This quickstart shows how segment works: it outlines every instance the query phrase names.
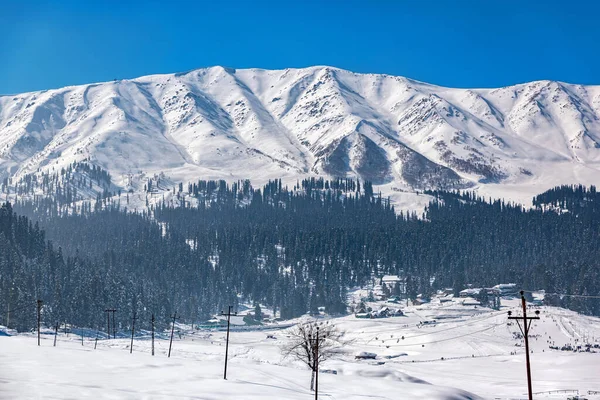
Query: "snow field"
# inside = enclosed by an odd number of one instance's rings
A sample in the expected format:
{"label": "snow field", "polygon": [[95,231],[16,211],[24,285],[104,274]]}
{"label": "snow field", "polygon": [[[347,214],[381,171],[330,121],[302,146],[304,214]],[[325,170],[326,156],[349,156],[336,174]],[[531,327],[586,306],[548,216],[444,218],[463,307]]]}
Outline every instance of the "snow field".
{"label": "snow field", "polygon": [[[0,337],[0,399],[46,398],[63,399],[97,398],[104,399],[150,399],[183,398],[207,399],[311,399],[315,395],[309,391],[310,372],[298,362],[281,357],[280,346],[287,340],[285,327],[264,331],[231,331],[227,382],[223,380],[223,362],[225,347],[225,331],[190,331],[181,326],[183,336],[175,336],[171,358],[167,358],[168,334],[156,340],[156,356],[150,356],[150,341],[147,335],[135,338],[133,354],[129,354],[130,338],[100,339],[95,351],[93,337],[85,338],[83,347],[77,334],[59,334],[57,347],[52,347],[53,335],[42,335],[42,346],[38,348],[35,334]],[[319,399],[465,399],[469,398],[504,399],[526,398],[525,358],[522,340],[514,336],[519,330],[515,324],[508,325],[507,310],[519,315],[518,300],[505,300],[500,311],[464,305],[457,299],[450,303],[403,307],[406,316],[373,320],[357,319],[353,316],[327,319],[342,331],[349,342],[338,356],[321,364],[321,370],[335,370],[337,374],[321,372]],[[600,397],[586,394],[588,390],[600,390],[600,353],[578,353],[550,350],[548,345],[576,344],[583,340],[600,343],[600,319],[583,316],[564,309],[541,307],[541,319],[532,325],[530,342],[533,383],[535,398],[564,399],[567,395],[541,393],[558,390],[577,390],[591,400]],[[376,360],[355,360],[354,355],[361,351],[376,353]],[[376,302],[369,305],[380,308],[385,302]]]}

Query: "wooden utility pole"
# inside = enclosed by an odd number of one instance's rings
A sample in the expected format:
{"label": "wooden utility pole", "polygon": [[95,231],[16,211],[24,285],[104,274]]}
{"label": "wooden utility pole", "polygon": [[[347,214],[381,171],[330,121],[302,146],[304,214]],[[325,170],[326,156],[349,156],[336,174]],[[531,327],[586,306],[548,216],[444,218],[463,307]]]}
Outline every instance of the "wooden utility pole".
{"label": "wooden utility pole", "polygon": [[103,311],[106,313],[107,317],[107,331],[106,329],[107,334],[107,338],[110,339],[110,317],[109,310],[107,309]]}
{"label": "wooden utility pole", "polygon": [[318,379],[319,373],[318,375],[319,361],[319,346],[320,340],[325,338],[319,336],[319,326],[316,329],[316,338],[312,339],[312,335],[309,334],[309,338],[308,338],[310,345],[313,350],[313,370],[315,374],[315,400],[318,400]]}
{"label": "wooden utility pole", "polygon": [[318,400],[318,391],[319,365],[319,328],[317,327],[316,337],[315,354],[315,360],[314,358],[315,364],[315,400]]}
{"label": "wooden utility pole", "polygon": [[177,315],[176,312],[170,317],[173,319],[172,324],[172,329],[170,338],[170,342],[168,356],[170,358],[171,351],[173,338],[174,330],[175,319],[180,319],[175,315]]}
{"label": "wooden utility pole", "polygon": [[221,315],[223,316],[227,316],[227,324],[226,345],[225,359],[224,370],[224,378],[226,381],[227,371],[228,349],[229,338],[230,326],[230,317],[233,315],[237,315],[237,313],[231,313],[233,306],[228,306],[228,312],[225,314],[222,310]]}
{"label": "wooden utility pole", "polygon": [[[527,317],[526,305],[526,301],[524,295],[524,291],[520,291],[522,305],[523,315],[519,317],[520,316],[511,317],[512,312],[510,311],[508,312],[509,316],[508,319],[516,320],[517,323],[524,337],[525,342],[526,358],[527,381],[528,385],[528,399],[533,400],[532,384],[531,375],[530,361],[529,342],[528,340],[529,332],[532,320],[540,319],[539,314],[539,310],[535,311],[536,317]],[[523,323],[523,327],[521,327],[521,319]]]}
{"label": "wooden utility pole", "polygon": [[116,338],[115,316],[115,313],[117,310],[113,308],[114,309],[106,309],[103,311],[107,313],[107,337],[109,340],[111,335],[110,326],[110,313],[112,313],[113,318],[113,338]]}
{"label": "wooden utility pole", "polygon": [[155,352],[154,347],[154,343],[155,333],[154,335],[155,329],[155,319],[154,314],[152,314],[151,321],[152,327],[151,344],[151,348],[152,356],[154,356]]}
{"label": "wooden utility pole", "polygon": [[11,300],[13,291],[13,287],[12,286],[9,290],[7,302],[7,306],[6,323],[6,327],[9,328],[10,321],[11,305]]}
{"label": "wooden utility pole", "polygon": [[132,332],[131,339],[130,350],[130,354],[132,353],[133,343],[134,338],[135,324],[136,318],[137,320],[136,313],[134,312],[132,320]]}
{"label": "wooden utility pole", "polygon": [[41,336],[40,328],[41,326],[41,310],[43,302],[42,300],[38,299],[37,302],[37,321],[38,341],[38,346],[40,346]]}
{"label": "wooden utility pole", "polygon": [[116,309],[113,309],[112,312],[113,331],[113,339],[116,339],[116,332],[115,315]]}

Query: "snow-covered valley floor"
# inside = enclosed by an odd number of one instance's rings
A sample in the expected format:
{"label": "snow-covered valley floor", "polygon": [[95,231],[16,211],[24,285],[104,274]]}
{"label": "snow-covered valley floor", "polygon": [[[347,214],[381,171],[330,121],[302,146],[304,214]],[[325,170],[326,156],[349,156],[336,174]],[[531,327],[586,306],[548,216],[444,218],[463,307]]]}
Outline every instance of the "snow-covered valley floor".
{"label": "snow-covered valley floor", "polygon": [[[225,331],[188,331],[174,340],[171,357],[167,358],[169,343],[164,337],[156,341],[156,356],[150,354],[150,339],[136,337],[132,355],[129,351],[130,338],[100,339],[94,351],[94,338],[85,338],[83,344],[76,333],[58,335],[57,346],[53,347],[53,335],[43,335],[40,348],[35,335],[0,336],[0,399],[168,399],[311,399],[309,370],[293,360],[282,359],[280,347],[287,339],[284,327],[267,331],[231,331],[227,381],[223,380],[223,360],[225,349]],[[526,398],[525,357],[522,341],[513,335],[520,330],[515,324],[508,325],[507,310],[519,313],[517,300],[504,301],[501,311],[463,305],[457,299],[448,303],[404,307],[405,316],[381,319],[358,319],[352,316],[330,319],[350,342],[340,356],[321,364],[321,370],[336,370],[337,374],[322,372],[319,377],[320,399],[511,399]],[[575,390],[588,399],[600,399],[600,395],[588,394],[588,391],[600,391],[600,353],[578,353],[548,349],[550,341],[557,345],[600,342],[600,319],[587,317],[560,308],[540,307],[541,319],[533,323],[531,331],[533,390],[536,398],[565,399],[573,394],[540,393],[559,390]],[[355,360],[355,354],[362,351],[376,353],[376,360]]]}

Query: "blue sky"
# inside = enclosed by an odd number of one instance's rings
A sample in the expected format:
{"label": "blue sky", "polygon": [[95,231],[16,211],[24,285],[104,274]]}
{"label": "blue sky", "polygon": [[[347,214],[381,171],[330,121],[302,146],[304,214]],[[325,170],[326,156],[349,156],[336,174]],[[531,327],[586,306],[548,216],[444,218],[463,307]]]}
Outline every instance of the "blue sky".
{"label": "blue sky", "polygon": [[208,66],[279,68],[330,65],[359,72],[387,73],[452,87],[494,87],[541,79],[549,79],[586,84],[600,84],[600,1],[566,1],[542,0],[502,1],[482,0],[412,1],[294,0],[270,1],[168,1],[22,1],[0,0],[0,93],[7,94],[159,73],[177,72]]}

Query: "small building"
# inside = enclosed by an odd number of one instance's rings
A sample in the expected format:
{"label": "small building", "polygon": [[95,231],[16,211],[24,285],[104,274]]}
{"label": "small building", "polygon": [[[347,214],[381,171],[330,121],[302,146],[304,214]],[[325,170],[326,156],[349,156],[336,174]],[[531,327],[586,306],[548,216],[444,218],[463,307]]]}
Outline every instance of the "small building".
{"label": "small building", "polygon": [[481,304],[479,301],[471,297],[467,297],[462,301],[462,305],[467,306],[480,306]]}
{"label": "small building", "polygon": [[[244,320],[244,316],[242,315],[232,315],[230,318],[230,324],[233,325],[242,326],[247,324]],[[227,318],[221,315],[218,315],[214,317],[214,319],[209,321],[209,322],[214,320],[215,319],[219,320],[219,324],[221,324],[225,326],[227,325]]]}
{"label": "small building", "polygon": [[425,304],[430,302],[430,300],[428,296],[422,294],[418,294],[416,299],[413,300],[413,304],[416,305],[420,305]]}
{"label": "small building", "polygon": [[362,313],[366,313],[368,310],[364,303],[360,303],[355,309],[355,314]]}
{"label": "small building", "polygon": [[459,292],[459,296],[462,298],[473,297],[479,296],[482,290],[481,288],[467,288],[469,289],[465,289]]}
{"label": "small building", "polygon": [[506,284],[499,284],[494,286],[493,289],[495,289],[500,296],[506,296],[517,295],[518,291],[517,289],[517,285],[514,283],[510,283]]}
{"label": "small building", "polygon": [[406,277],[401,277],[397,275],[386,275],[381,278],[381,287],[386,286],[391,293],[397,293],[406,294]]}
{"label": "small building", "polygon": [[445,295],[447,296],[439,297],[440,304],[441,303],[451,302],[453,300],[454,296],[452,295]]}
{"label": "small building", "polygon": [[375,310],[372,314],[374,318],[385,318],[389,317],[389,315],[390,309],[387,307],[382,307],[380,310],[376,311]]}
{"label": "small building", "polygon": [[401,309],[395,309],[390,312],[390,316],[393,317],[405,316]]}
{"label": "small building", "polygon": [[219,328],[224,327],[227,325],[226,320],[214,318],[202,323],[197,324],[196,329],[215,329]]}

